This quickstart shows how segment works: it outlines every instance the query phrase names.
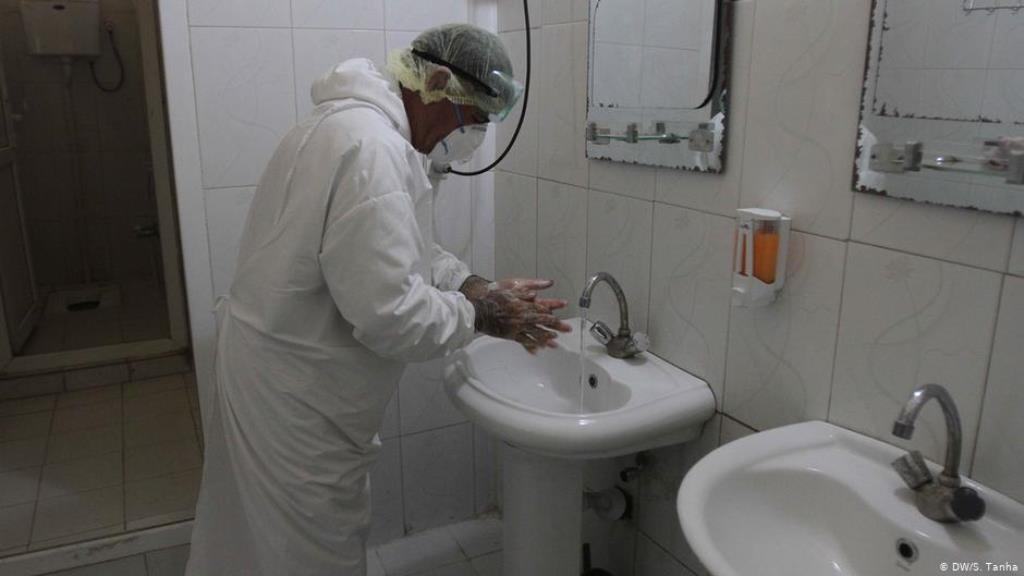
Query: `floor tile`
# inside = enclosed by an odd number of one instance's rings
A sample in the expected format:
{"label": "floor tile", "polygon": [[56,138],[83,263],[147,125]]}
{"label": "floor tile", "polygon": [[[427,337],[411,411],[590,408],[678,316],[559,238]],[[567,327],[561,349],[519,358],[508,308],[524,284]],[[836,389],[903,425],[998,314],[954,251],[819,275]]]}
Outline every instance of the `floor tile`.
{"label": "floor tile", "polygon": [[42,499],[51,498],[123,484],[122,465],[122,457],[120,453],[114,452],[107,454],[82,458],[46,465],[43,470],[39,496]]}
{"label": "floor tile", "polygon": [[20,440],[48,436],[51,419],[51,412],[0,417],[0,442],[6,443],[15,440]]}
{"label": "floor tile", "polygon": [[131,362],[132,380],[140,380],[154,378],[165,375],[186,373],[190,371],[191,367],[188,359],[184,354]]}
{"label": "floor tile", "polygon": [[34,508],[34,502],[15,506],[0,508],[0,550],[6,550],[28,546]]}
{"label": "floor tile", "polygon": [[140,527],[140,524],[148,519],[180,514],[191,516],[194,512],[201,476],[201,470],[197,469],[162,477],[127,483],[125,496],[126,508],[126,519],[129,526]]}
{"label": "floor tile", "polygon": [[179,546],[154,551],[145,553],[148,572],[148,576],[183,576],[191,547],[187,544]]}
{"label": "floor tile", "polygon": [[186,411],[157,415],[146,419],[126,422],[124,443],[126,448],[130,448],[161,443],[186,440],[195,438],[194,425],[190,411]]}
{"label": "floor tile", "polygon": [[55,434],[50,437],[49,446],[46,451],[46,463],[52,463],[122,451],[122,427],[119,423],[111,426],[90,429],[87,433],[73,432]]}
{"label": "floor tile", "polygon": [[54,414],[53,432],[58,433],[78,431],[108,426],[120,422],[122,417],[122,409],[120,400],[117,400],[56,410]]}
{"label": "floor tile", "polygon": [[442,527],[417,534],[381,546],[376,550],[388,576],[404,576],[466,560],[455,539],[446,528]]}
{"label": "floor tile", "polygon": [[11,400],[0,402],[0,417],[29,414],[53,410],[55,399],[54,395],[43,396]]}
{"label": "floor tile", "polygon": [[39,500],[32,532],[32,542],[45,541],[120,524],[124,516],[124,486],[115,486],[53,498]]}
{"label": "floor tile", "polygon": [[415,572],[410,576],[477,576],[476,572],[468,560],[420,572]]}
{"label": "floor tile", "polygon": [[471,563],[478,576],[502,576],[502,552],[495,552],[487,555],[472,559]]}
{"label": "floor tile", "polygon": [[53,573],[46,576],[147,576],[147,570],[145,558],[141,554],[110,561]]}
{"label": "floor tile", "polygon": [[39,485],[39,480],[41,468],[35,467],[0,473],[0,508],[31,502],[35,501]]}
{"label": "floor tile", "polygon": [[109,385],[95,388],[90,388],[63,393],[58,395],[56,405],[58,409],[67,408],[120,401],[121,397],[120,388],[118,385]]}
{"label": "floor tile", "polygon": [[465,555],[469,558],[473,558],[501,550],[502,542],[502,528],[501,521],[496,518],[483,518],[455,524],[448,527]]}
{"label": "floor tile", "polygon": [[126,421],[132,421],[146,419],[156,415],[190,410],[187,394],[184,388],[162,391],[124,399],[124,411]]}
{"label": "floor tile", "polygon": [[34,438],[4,442],[0,442],[0,472],[41,465],[45,459],[47,440],[46,435]]}
{"label": "floor tile", "polygon": [[182,374],[175,374],[171,375],[123,383],[124,395],[126,399],[154,393],[183,388],[185,387],[185,381]]}
{"label": "floor tile", "polygon": [[377,555],[376,550],[368,550],[367,555],[367,576],[386,576],[384,569],[380,562],[379,556]]}
{"label": "floor tile", "polygon": [[185,441],[143,446],[128,449],[125,454],[125,479],[129,482],[164,476],[173,473],[201,468],[202,460],[197,441],[193,438]]}

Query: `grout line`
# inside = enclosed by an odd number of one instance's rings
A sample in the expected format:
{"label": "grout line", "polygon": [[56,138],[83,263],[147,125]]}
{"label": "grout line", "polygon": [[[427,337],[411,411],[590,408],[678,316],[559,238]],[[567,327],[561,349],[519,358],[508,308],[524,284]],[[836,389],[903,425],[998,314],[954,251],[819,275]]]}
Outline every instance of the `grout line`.
{"label": "grout line", "polygon": [[972,478],[977,457],[977,449],[980,436],[981,425],[983,420],[986,397],[989,391],[989,379],[992,368],[992,364],[998,336],[1008,277],[1004,276],[1000,284],[996,309],[996,314],[993,324],[991,338],[989,342],[988,353],[984,373],[979,392],[978,418],[974,428],[974,435],[969,464],[966,468]]}
{"label": "grout line", "polygon": [[832,399],[834,392],[836,379],[837,359],[839,351],[839,344],[845,298],[846,280],[847,274],[849,267],[850,247],[848,243],[844,248],[843,266],[842,267],[839,300],[839,306],[837,311],[836,330],[835,328],[831,371],[830,372],[829,391],[828,402],[826,406],[826,421],[831,422],[831,417]]}

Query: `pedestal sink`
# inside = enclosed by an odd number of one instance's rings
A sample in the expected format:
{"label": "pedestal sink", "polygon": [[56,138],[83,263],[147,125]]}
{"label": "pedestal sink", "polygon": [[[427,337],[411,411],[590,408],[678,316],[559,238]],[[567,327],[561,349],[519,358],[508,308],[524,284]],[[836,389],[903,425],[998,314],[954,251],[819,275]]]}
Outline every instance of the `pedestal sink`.
{"label": "pedestal sink", "polygon": [[476,423],[503,441],[503,576],[577,576],[580,572],[582,493],[582,472],[585,459],[613,457],[694,439],[714,411],[714,397],[705,382],[648,353],[629,360],[613,359],[587,332],[583,340],[584,356],[581,364],[580,320],[571,320],[575,332],[559,335],[556,348],[531,355],[516,343],[483,336],[448,359],[445,370],[446,389],[455,404]]}
{"label": "pedestal sink", "polygon": [[[713,576],[937,575],[945,573],[1018,573],[1024,569],[1024,506],[992,490],[966,479],[965,485],[975,489],[987,503],[987,514],[978,521],[947,525],[926,518],[916,508],[913,494],[889,464],[905,452],[895,446],[816,420],[763,432],[727,444],[698,462],[685,477],[679,491],[677,505],[683,531],[694,552]],[[991,566],[1008,567],[1000,571]]]}

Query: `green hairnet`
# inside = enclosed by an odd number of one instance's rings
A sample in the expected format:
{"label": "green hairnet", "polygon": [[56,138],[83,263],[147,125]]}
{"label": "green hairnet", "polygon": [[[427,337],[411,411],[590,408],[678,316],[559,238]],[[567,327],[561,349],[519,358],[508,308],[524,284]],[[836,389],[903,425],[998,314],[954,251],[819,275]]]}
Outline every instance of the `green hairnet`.
{"label": "green hairnet", "polygon": [[[447,24],[424,31],[412,43],[411,47],[395,51],[389,55],[387,70],[405,88],[418,92],[425,103],[431,103],[446,99],[458,104],[475,106],[499,120],[504,118],[515,104],[522,91],[521,85],[514,80],[511,61],[499,37],[491,32],[469,24]],[[439,90],[426,90],[427,79],[439,66],[441,61],[446,63],[453,73],[446,87]]]}

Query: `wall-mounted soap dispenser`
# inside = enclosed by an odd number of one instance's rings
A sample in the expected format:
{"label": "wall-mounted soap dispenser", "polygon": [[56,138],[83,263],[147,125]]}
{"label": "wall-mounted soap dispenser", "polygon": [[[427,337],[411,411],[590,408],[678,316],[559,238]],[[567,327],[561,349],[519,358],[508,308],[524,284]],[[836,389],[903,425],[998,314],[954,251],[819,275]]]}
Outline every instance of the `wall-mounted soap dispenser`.
{"label": "wall-mounted soap dispenser", "polygon": [[774,210],[751,208],[738,210],[734,257],[733,300],[734,305],[745,307],[763,306],[774,302],[785,282],[789,235],[791,219]]}

